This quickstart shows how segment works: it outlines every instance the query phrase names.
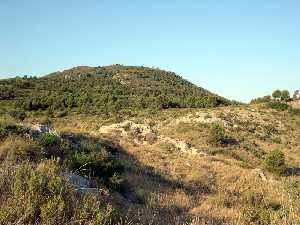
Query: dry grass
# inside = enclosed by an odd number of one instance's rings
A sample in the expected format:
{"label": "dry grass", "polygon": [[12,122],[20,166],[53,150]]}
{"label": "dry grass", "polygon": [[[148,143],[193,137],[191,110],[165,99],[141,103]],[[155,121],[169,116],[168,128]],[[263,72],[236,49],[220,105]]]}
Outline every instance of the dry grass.
{"label": "dry grass", "polygon": [[0,146],[0,160],[5,160],[3,159],[8,158],[12,160],[21,159],[25,159],[32,158],[32,160],[34,160],[38,158],[40,154],[40,150],[35,143],[31,142],[30,140],[26,139],[16,136],[9,136]]}
{"label": "dry grass", "polygon": [[[244,224],[241,215],[244,210],[258,203],[270,208],[273,224],[297,224],[298,217],[295,207],[291,208],[290,200],[284,188],[284,184],[292,179],[299,181],[299,177],[290,178],[286,177],[281,178],[265,172],[268,181],[262,181],[254,169],[241,166],[241,162],[231,153],[223,153],[208,157],[200,157],[181,154],[172,146],[162,143],[150,146],[139,146],[131,145],[129,140],[123,140],[121,144],[140,164],[154,168],[161,174],[175,181],[179,181],[184,186],[190,187],[192,192],[182,187],[166,187],[162,185],[157,188],[158,184],[149,182],[149,176],[134,177],[130,174],[130,182],[149,193],[147,200],[140,208],[146,208],[143,212],[149,216],[155,212],[146,207],[154,206],[160,210],[168,208],[170,216],[174,214],[182,219],[182,225],[187,219],[189,224]],[[284,140],[289,136],[289,142],[275,143],[272,138],[263,139],[259,136],[254,135],[245,126],[236,131],[229,128],[228,132],[231,136],[235,137],[242,143],[246,141],[256,144],[255,150],[268,152],[275,148],[285,149],[287,159],[287,164],[296,166],[300,159],[299,152],[294,148],[299,149],[299,124],[295,123],[294,118],[292,123],[287,119],[286,115],[263,109],[255,109],[257,112],[256,116],[262,115],[260,119],[269,124],[273,124],[281,132],[277,136]],[[184,140],[200,148],[210,148],[207,144],[207,134],[208,128],[207,124],[193,124],[181,123],[174,125],[163,120],[164,126],[158,132],[164,135]],[[253,167],[263,168],[263,161],[252,153],[244,150],[241,144],[232,147],[236,155],[242,158]],[[238,115],[248,115],[251,110],[246,108],[230,109]],[[210,191],[202,193],[199,189],[199,184],[210,187]],[[257,121],[255,117],[249,120],[248,126]],[[289,215],[279,216],[285,211],[289,211]],[[264,132],[263,128],[258,132]]]}
{"label": "dry grass", "polygon": [[[258,106],[243,106],[202,110],[208,115],[212,116],[216,115],[225,120],[231,121],[236,127],[226,127],[227,134],[235,139],[238,143],[222,148],[213,148],[207,143],[209,124],[203,123],[172,123],[174,118],[179,119],[188,114],[195,115],[199,110],[167,110],[150,116],[146,113],[142,113],[134,118],[135,122],[150,124],[156,133],[185,141],[200,149],[214,154],[204,157],[181,153],[176,147],[166,143],[157,142],[152,145],[140,145],[125,137],[123,138],[113,133],[104,137],[120,145],[120,151],[118,157],[124,166],[126,173],[126,191],[122,194],[112,193],[114,203],[119,212],[127,216],[129,222],[140,224],[176,224],[180,225],[187,224],[193,225],[208,224],[235,224],[246,225],[242,214],[253,207],[264,207],[270,215],[272,224],[294,225],[299,224],[300,206],[299,198],[295,199],[286,187],[288,183],[300,182],[299,173],[292,176],[278,177],[264,170],[263,157],[259,153],[268,152],[276,148],[284,150],[288,167],[298,169],[300,164],[300,118],[287,116],[284,112],[278,112]],[[94,117],[87,117],[79,115],[69,115],[68,117],[54,119],[53,126],[61,132],[88,133],[92,136],[104,138],[97,131],[101,125],[116,122]],[[6,147],[13,144],[27,146],[20,140],[8,140],[0,147],[0,153],[4,154]],[[267,135],[266,125],[272,125],[279,133]],[[268,180],[263,181],[255,169],[261,168]],[[273,140],[280,137],[281,142]],[[258,220],[252,224],[259,224]]]}

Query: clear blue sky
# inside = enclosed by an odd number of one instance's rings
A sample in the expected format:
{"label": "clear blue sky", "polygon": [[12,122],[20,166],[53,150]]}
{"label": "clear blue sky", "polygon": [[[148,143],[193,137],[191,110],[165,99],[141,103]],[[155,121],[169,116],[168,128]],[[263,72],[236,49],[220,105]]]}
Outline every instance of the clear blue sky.
{"label": "clear blue sky", "polygon": [[40,75],[80,65],[96,66],[101,65],[118,64],[151,66],[173,71],[196,84],[226,97],[243,101],[247,101],[254,97],[268,94],[275,88],[287,89],[291,90],[300,88],[300,0],[134,0],[53,0],[49,1],[35,0],[0,0],[0,77],[19,75]]}

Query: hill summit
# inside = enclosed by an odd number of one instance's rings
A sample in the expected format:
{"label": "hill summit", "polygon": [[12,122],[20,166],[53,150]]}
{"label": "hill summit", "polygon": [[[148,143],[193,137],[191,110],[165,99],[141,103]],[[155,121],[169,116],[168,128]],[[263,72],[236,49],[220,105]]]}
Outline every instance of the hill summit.
{"label": "hill summit", "polygon": [[104,112],[113,111],[117,112],[123,109],[141,109],[188,108],[200,108],[213,107],[230,104],[230,101],[193,84],[174,73],[154,68],[116,65],[101,67],[92,67],[82,66],[59,72],[52,73],[38,79],[28,78],[17,78],[1,81],[1,86],[10,91],[10,98],[18,98],[18,105],[26,110],[43,110],[50,109],[52,110],[70,108],[78,108],[88,110]]}

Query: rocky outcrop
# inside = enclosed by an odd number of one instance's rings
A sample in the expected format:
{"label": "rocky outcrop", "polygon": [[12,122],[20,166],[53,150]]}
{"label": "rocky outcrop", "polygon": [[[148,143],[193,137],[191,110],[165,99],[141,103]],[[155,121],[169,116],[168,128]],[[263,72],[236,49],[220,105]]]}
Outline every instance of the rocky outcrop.
{"label": "rocky outcrop", "polygon": [[171,137],[159,136],[159,140],[163,142],[172,144],[173,145],[182,152],[185,153],[202,156],[207,156],[209,155],[205,153],[194,147],[189,143],[183,140],[170,138]]}
{"label": "rocky outcrop", "polygon": [[121,137],[129,138],[137,144],[142,145],[153,144],[157,141],[164,143],[168,143],[174,145],[176,149],[177,149],[181,152],[189,154],[197,155],[202,156],[207,156],[207,154],[194,147],[189,143],[183,140],[175,139],[166,136],[158,135],[154,132],[152,130],[150,126],[145,124],[138,124],[131,121],[126,121],[118,124],[114,124],[106,126],[102,126],[99,130],[100,133],[108,133],[118,135]]}
{"label": "rocky outcrop", "polygon": [[254,175],[255,173],[262,181],[266,181],[264,182],[268,181],[268,180],[262,169],[257,169],[259,168],[253,170]]}
{"label": "rocky outcrop", "polygon": [[132,137],[137,144],[147,144],[151,143],[153,144],[156,139],[156,136],[149,125],[141,124],[134,123],[133,121],[124,121],[124,122],[116,124],[114,124],[106,126],[102,126],[99,130],[100,133],[111,133],[116,134],[122,137]]}
{"label": "rocky outcrop", "polygon": [[21,126],[28,128],[32,129],[31,130],[40,134],[49,133],[54,135],[59,136],[58,132],[55,129],[48,125],[38,124],[32,124],[26,123],[22,123]]}

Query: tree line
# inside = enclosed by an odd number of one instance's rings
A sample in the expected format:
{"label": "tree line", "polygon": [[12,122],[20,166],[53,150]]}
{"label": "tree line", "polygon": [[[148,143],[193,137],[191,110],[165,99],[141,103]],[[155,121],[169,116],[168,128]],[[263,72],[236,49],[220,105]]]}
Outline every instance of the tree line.
{"label": "tree line", "polygon": [[273,91],[272,95],[268,95],[263,97],[257,98],[252,100],[251,103],[264,103],[272,101],[282,101],[286,102],[288,101],[295,100],[299,99],[299,90],[295,90],[293,94],[293,96],[291,96],[290,92],[287,90],[280,90],[278,89]]}

